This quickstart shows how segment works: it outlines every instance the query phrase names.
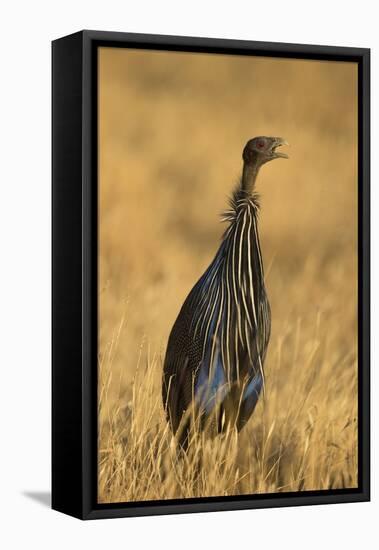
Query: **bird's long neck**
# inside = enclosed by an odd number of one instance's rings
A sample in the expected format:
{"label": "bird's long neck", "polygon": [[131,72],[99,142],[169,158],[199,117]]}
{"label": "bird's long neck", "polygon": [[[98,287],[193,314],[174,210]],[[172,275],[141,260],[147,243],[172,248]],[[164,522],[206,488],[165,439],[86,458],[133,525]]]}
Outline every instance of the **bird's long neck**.
{"label": "bird's long neck", "polygon": [[243,169],[241,181],[241,189],[247,193],[250,194],[253,192],[260,167],[257,163],[252,164],[248,164],[245,162],[243,166]]}

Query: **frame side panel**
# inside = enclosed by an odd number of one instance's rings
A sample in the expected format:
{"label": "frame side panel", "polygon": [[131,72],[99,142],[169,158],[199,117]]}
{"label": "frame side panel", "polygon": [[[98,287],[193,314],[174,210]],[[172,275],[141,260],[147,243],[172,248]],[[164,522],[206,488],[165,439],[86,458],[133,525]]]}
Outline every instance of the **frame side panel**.
{"label": "frame side panel", "polygon": [[52,43],[52,49],[52,280],[52,505],[55,509],[78,517],[82,517],[82,32]]}

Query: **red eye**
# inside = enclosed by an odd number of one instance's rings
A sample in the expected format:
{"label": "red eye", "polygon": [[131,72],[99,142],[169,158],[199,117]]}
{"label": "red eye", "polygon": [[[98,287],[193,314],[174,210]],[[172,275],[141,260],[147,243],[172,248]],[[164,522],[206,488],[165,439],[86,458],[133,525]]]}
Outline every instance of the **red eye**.
{"label": "red eye", "polygon": [[258,140],[257,143],[258,144],[256,144],[259,149],[263,149],[265,146],[265,142],[262,140]]}

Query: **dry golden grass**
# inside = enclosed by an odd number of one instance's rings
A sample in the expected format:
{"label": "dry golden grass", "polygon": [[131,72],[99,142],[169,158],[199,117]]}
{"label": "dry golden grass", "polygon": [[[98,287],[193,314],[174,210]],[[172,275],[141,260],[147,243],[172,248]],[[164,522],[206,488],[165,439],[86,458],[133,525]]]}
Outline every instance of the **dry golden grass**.
{"label": "dry golden grass", "polygon": [[[103,49],[100,56],[100,134],[99,376],[99,501],[104,502],[130,501],[349,487],[357,486],[357,154],[356,65],[290,60],[236,58]],[[262,168],[258,183],[262,206],[260,230],[267,285],[272,311],[272,335],[266,362],[266,394],[239,438],[233,432],[211,441],[198,437],[188,458],[178,458],[163,412],[160,389],[162,366],[167,337],[184,298],[214,256],[224,227],[217,221],[240,170],[241,149],[248,138],[261,134],[285,136],[291,144],[289,161],[276,161]]]}

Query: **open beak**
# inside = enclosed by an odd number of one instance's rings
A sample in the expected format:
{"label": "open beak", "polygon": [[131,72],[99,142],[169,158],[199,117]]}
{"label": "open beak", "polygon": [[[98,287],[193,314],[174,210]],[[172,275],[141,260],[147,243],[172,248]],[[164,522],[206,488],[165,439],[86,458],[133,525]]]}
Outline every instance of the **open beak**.
{"label": "open beak", "polygon": [[277,152],[276,149],[278,147],[282,147],[280,146],[287,145],[288,147],[289,143],[284,139],[279,137],[275,138],[274,139],[274,140],[271,152],[272,152],[272,158],[284,158],[288,159],[289,158],[287,154],[281,152]]}

